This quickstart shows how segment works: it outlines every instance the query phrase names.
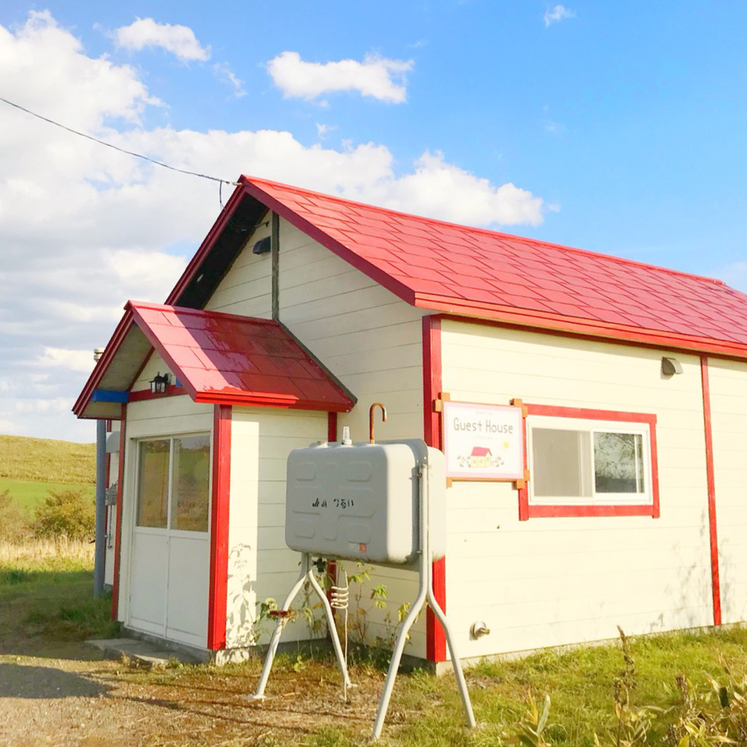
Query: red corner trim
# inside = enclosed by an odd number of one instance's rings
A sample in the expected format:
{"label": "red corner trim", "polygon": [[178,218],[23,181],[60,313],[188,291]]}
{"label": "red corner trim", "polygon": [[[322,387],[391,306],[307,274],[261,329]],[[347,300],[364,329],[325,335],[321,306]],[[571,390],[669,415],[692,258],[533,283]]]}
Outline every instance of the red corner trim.
{"label": "red corner trim", "polygon": [[207,646],[211,651],[225,649],[226,642],[229,513],[230,495],[231,441],[232,408],[226,405],[215,405],[214,410],[212,481],[210,551],[210,583],[208,617]]}
{"label": "red corner trim", "polygon": [[112,595],[112,608],[111,612],[113,621],[118,619],[118,609],[120,582],[120,566],[122,526],[122,513],[125,457],[126,435],[126,404],[121,405],[119,462],[118,467],[118,487],[116,509],[116,525]]}
{"label": "red corner trim", "polygon": [[[529,415],[537,415],[611,421],[644,423],[649,425],[652,484],[652,503],[636,505],[550,505],[543,506],[530,505],[528,499],[528,484],[519,490],[519,521],[525,521],[531,518],[582,517],[649,516],[653,518],[660,518],[660,502],[656,429],[657,417],[652,414],[540,405],[525,404]],[[529,465],[527,449],[527,429],[525,420],[524,434],[525,464]]]}
{"label": "red corner trim", "polygon": [[328,430],[327,439],[329,442],[333,442],[337,441],[338,416],[338,412],[328,412]]}
{"label": "red corner trim", "polygon": [[717,529],[715,478],[715,474],[713,450],[708,357],[704,355],[701,358],[701,373],[706,460],[708,507],[710,548],[712,580],[713,617],[715,626],[721,625],[721,605],[719,559]]}
{"label": "red corner trim", "polygon": [[[425,316],[422,321],[423,329],[423,376],[424,440],[428,446],[441,449],[441,414],[434,411],[434,401],[439,397],[442,389],[441,320],[439,316]],[[426,620],[427,660],[434,662],[446,661],[446,640],[443,628],[439,625],[432,611],[428,608]],[[445,569],[446,561],[445,556],[432,564],[433,589],[435,597],[442,609],[446,612],[446,576]]]}

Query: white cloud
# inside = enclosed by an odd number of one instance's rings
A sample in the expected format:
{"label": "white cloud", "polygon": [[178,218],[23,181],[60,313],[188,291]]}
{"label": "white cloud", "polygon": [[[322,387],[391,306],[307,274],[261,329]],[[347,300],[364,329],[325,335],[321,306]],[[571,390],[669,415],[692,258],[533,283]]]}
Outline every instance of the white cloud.
{"label": "white cloud", "polygon": [[543,19],[546,27],[549,27],[552,23],[556,23],[566,19],[572,18],[576,16],[574,11],[560,4],[556,4],[555,6],[547,8],[544,14]]}
{"label": "white cloud", "polygon": [[377,196],[377,202],[391,208],[439,218],[444,220],[483,226],[494,224],[508,225],[525,224],[537,225],[542,222],[542,199],[510,183],[495,187],[486,179],[477,177],[462,169],[445,161],[443,154],[425,152],[416,163],[414,172],[383,184],[386,193]]}
{"label": "white cloud", "polygon": [[92,371],[94,365],[93,354],[92,350],[74,350],[51,347],[44,347],[42,354],[36,361],[37,365],[53,368],[61,368],[88,373]]}
{"label": "white cloud", "polygon": [[267,69],[276,86],[280,88],[286,98],[299,98],[311,100],[325,94],[343,91],[358,91],[361,95],[392,103],[403,103],[406,99],[405,75],[412,69],[413,61],[395,60],[367,54],[362,63],[349,59],[334,62],[320,63],[303,61],[297,52],[285,51],[267,63]]}
{"label": "white cloud", "polygon": [[0,433],[8,435],[12,435],[16,434],[20,430],[20,426],[15,422],[11,420],[0,419]]}
{"label": "white cloud", "polygon": [[246,91],[244,87],[244,82],[234,74],[227,63],[217,63],[213,65],[213,69],[218,79],[223,81],[233,88],[234,95],[236,98],[240,98],[246,95]]}
{"label": "white cloud", "polygon": [[116,44],[121,47],[133,51],[140,51],[146,48],[161,48],[173,54],[181,61],[207,61],[210,57],[210,48],[201,46],[192,30],[188,26],[157,23],[153,18],[138,19],[128,26],[121,27],[115,30],[114,37]]}
{"label": "white cloud", "polygon": [[317,136],[319,140],[323,140],[333,131],[338,127],[333,125],[332,126],[320,123],[316,123]]}
{"label": "white cloud", "polygon": [[[0,183],[0,285],[3,289],[0,323],[0,420],[27,435],[94,440],[93,425],[78,422],[65,409],[83,386],[91,350],[107,343],[128,299],[163,301],[220,211],[217,184],[176,174],[92,143],[0,104],[0,153],[4,154]],[[120,146],[182,168],[232,178],[247,173],[394,208],[477,225],[537,224],[542,220],[543,200],[511,184],[496,185],[448,162],[441,153],[426,153],[414,164],[398,172],[391,150],[381,143],[346,143],[337,148],[318,142],[307,147],[290,132],[270,130],[206,131],[143,127],[141,117],[145,108],[157,104],[132,67],[89,56],[71,33],[59,27],[49,13],[31,13],[27,23],[12,32],[0,25],[0,88],[6,98]],[[12,430],[0,424],[0,433]]]}

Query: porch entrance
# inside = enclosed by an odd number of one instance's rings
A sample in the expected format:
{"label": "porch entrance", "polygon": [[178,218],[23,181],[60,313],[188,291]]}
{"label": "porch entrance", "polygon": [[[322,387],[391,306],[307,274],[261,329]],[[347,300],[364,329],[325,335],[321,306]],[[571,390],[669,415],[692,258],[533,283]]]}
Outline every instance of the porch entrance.
{"label": "porch entrance", "polygon": [[140,440],[138,444],[137,489],[130,573],[130,596],[127,625],[136,630],[201,647],[206,647],[209,587],[210,443],[209,432]]}

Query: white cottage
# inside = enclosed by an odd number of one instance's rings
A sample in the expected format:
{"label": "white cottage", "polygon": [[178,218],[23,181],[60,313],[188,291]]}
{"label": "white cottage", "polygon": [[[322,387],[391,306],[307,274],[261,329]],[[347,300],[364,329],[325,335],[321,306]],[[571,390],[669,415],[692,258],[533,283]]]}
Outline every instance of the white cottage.
{"label": "white cottage", "polygon": [[[390,412],[380,438],[419,438],[446,451],[449,472],[447,556],[434,567],[438,595],[448,612],[461,656],[470,658],[615,637],[617,624],[630,635],[747,620],[747,297],[717,281],[603,255],[390,211],[245,176],[164,305],[131,302],[74,408],[78,417],[120,420],[120,450],[112,459],[109,482],[118,484],[110,522],[113,613],[130,630],[189,646],[220,659],[257,642],[257,606],[268,597],[283,598],[297,576],[299,557],[284,546],[285,461],[290,449],[335,438],[345,424],[358,441],[368,436],[368,405],[381,400]],[[429,613],[417,623],[408,652],[437,666],[447,659],[444,635]],[[414,599],[417,581],[412,571],[377,567],[374,582],[386,585],[391,607]],[[382,635],[387,622],[373,610],[368,635]],[[497,438],[495,420],[510,415],[516,425]],[[308,638],[306,626],[295,623],[283,639]]]}

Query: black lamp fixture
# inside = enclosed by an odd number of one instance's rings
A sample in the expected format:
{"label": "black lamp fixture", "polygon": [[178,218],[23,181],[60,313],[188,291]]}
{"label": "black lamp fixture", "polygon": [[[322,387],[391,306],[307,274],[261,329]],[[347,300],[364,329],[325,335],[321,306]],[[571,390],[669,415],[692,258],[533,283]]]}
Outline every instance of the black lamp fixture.
{"label": "black lamp fixture", "polygon": [[156,394],[162,394],[166,393],[166,389],[170,382],[170,377],[168,373],[161,374],[158,372],[156,376],[150,381],[150,392]]}

